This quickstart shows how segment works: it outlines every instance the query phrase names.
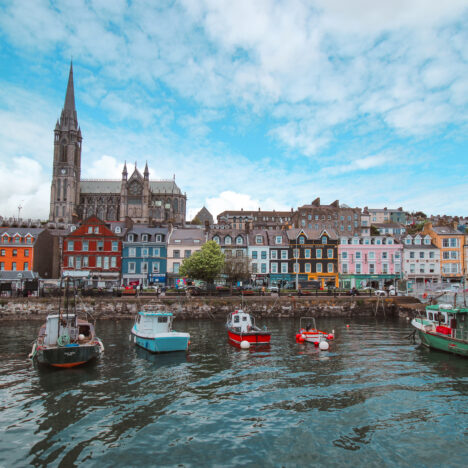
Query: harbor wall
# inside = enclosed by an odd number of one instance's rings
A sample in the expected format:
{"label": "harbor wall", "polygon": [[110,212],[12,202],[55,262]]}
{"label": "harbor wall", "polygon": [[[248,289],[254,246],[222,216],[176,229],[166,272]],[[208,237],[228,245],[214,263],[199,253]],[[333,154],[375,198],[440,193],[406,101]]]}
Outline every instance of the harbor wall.
{"label": "harbor wall", "polygon": [[[177,319],[197,319],[224,320],[229,312],[242,307],[259,318],[291,318],[309,315],[317,317],[345,317],[390,316],[409,318],[416,316],[424,310],[424,305],[417,299],[410,297],[392,297],[388,298],[366,297],[300,297],[294,296],[270,297],[245,297],[242,302],[239,297],[163,298],[134,297],[130,298],[85,298],[77,300],[76,307],[78,314],[88,313],[97,319],[111,319],[115,320],[132,318],[141,310],[149,310],[161,308],[173,313]],[[20,298],[10,299],[0,298],[0,320],[43,320],[46,315],[58,312],[58,299],[34,298]],[[70,313],[73,309],[72,303],[70,309]]]}

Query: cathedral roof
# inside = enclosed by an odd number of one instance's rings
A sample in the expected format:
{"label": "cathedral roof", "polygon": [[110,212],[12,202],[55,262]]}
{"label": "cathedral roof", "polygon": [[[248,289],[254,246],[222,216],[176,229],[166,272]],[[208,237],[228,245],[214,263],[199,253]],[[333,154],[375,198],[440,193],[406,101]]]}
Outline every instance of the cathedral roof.
{"label": "cathedral roof", "polygon": [[[122,181],[118,180],[82,180],[80,183],[80,189],[82,194],[104,193],[105,194],[120,194]],[[164,193],[181,195],[181,191],[180,189],[173,180],[161,180],[159,181],[150,181],[149,186],[152,193]]]}

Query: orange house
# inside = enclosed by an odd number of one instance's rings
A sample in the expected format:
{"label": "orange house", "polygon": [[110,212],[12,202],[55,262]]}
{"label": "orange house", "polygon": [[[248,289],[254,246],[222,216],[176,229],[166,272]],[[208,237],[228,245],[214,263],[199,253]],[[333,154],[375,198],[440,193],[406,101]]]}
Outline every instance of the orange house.
{"label": "orange house", "polygon": [[450,282],[459,282],[463,278],[464,272],[464,235],[453,227],[449,226],[433,226],[432,223],[425,223],[422,233],[427,234],[431,237],[433,242],[440,250],[441,276]]}
{"label": "orange house", "polygon": [[37,228],[0,228],[0,271],[33,271],[43,277],[50,276],[52,269],[52,237],[48,230]]}

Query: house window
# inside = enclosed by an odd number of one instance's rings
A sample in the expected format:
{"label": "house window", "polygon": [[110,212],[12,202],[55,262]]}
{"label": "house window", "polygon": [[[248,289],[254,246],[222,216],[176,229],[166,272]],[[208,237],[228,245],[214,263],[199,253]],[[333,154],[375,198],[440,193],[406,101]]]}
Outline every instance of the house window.
{"label": "house window", "polygon": [[143,248],[141,249],[142,253],[142,257],[148,257],[148,248]]}
{"label": "house window", "polygon": [[25,257],[29,257],[29,249],[24,249],[24,255]]}
{"label": "house window", "polygon": [[16,271],[17,267],[16,269],[16,262],[12,262],[12,271]]}
{"label": "house window", "polygon": [[236,239],[236,244],[238,245],[242,245],[243,243],[243,238],[240,236],[239,235]]}
{"label": "house window", "polygon": [[97,244],[97,250],[99,251],[103,251],[104,244],[102,240],[100,241],[98,241]]}
{"label": "house window", "polygon": [[410,273],[413,274],[415,273],[415,264],[410,264]]}
{"label": "house window", "polygon": [[420,264],[419,267],[419,272],[424,274],[425,272],[425,266],[424,264]]}
{"label": "house window", "polygon": [[271,259],[276,260],[277,258],[277,252],[278,254],[277,250],[272,250],[270,251]]}
{"label": "house window", "polygon": [[99,233],[99,227],[97,226],[95,227],[94,228],[94,233],[97,234]]}
{"label": "house window", "polygon": [[293,248],[293,258],[297,259],[298,258],[300,257],[300,253],[299,249],[295,248],[294,250]]}
{"label": "house window", "polygon": [[118,252],[118,242],[116,241],[112,241],[112,252]]}
{"label": "house window", "polygon": [[256,259],[258,258],[258,254],[257,251],[252,251],[252,259]]}
{"label": "house window", "polygon": [[299,244],[304,244],[305,242],[305,238],[302,236],[300,236],[299,239]]}
{"label": "house window", "polygon": [[263,250],[265,251],[261,251],[261,259],[267,259],[267,251]]}
{"label": "house window", "polygon": [[328,249],[327,252],[327,257],[329,258],[333,258],[333,249]]}
{"label": "house window", "polygon": [[239,258],[243,257],[243,251],[241,250],[236,250],[236,257]]}
{"label": "house window", "polygon": [[111,268],[116,268],[117,266],[117,258],[114,256],[110,257],[111,259]]}
{"label": "house window", "polygon": [[226,245],[231,245],[232,241],[231,237],[230,236],[226,236],[224,241]]}
{"label": "house window", "polygon": [[75,266],[76,264],[75,268],[78,270],[82,269],[81,268],[81,257],[79,256],[78,255],[75,259]]}
{"label": "house window", "polygon": [[306,273],[310,273],[311,271],[311,265],[310,263],[306,263],[305,266],[305,271]]}
{"label": "house window", "polygon": [[12,256],[17,256],[17,249],[13,249],[12,254]]}
{"label": "house window", "polygon": [[152,265],[152,269],[153,273],[159,273],[160,271],[160,263],[158,262],[154,262]]}
{"label": "house window", "polygon": [[410,259],[414,259],[415,257],[415,253],[416,252],[413,251],[409,252],[409,257]]}
{"label": "house window", "polygon": [[356,274],[361,274],[361,265],[360,263],[356,263],[355,267],[356,271]]}
{"label": "house window", "polygon": [[136,270],[136,263],[134,262],[129,262],[128,265],[128,271],[130,274],[134,274]]}
{"label": "house window", "polygon": [[341,257],[343,259],[347,259],[348,257],[348,256],[347,252],[342,252]]}
{"label": "house window", "polygon": [[67,244],[67,250],[69,251],[73,251],[74,249],[74,242],[72,241],[68,241]]}
{"label": "house window", "polygon": [[369,259],[374,260],[375,258],[375,252],[371,251],[370,253],[369,251]]}
{"label": "house window", "polygon": [[375,274],[375,264],[369,264],[369,274]]}
{"label": "house window", "polygon": [[82,246],[82,251],[88,251],[89,249],[89,245],[88,241],[83,241]]}
{"label": "house window", "polygon": [[147,262],[143,262],[141,265],[141,273],[146,274],[148,273],[148,264]]}
{"label": "house window", "polygon": [[89,266],[89,257],[87,256],[83,256],[82,261],[82,265],[85,269],[86,268]]}
{"label": "house window", "polygon": [[286,250],[282,250],[281,253],[281,259],[288,259],[288,251]]}
{"label": "house window", "polygon": [[304,256],[305,258],[309,258],[310,260],[311,256],[311,249],[305,249],[304,252]]}
{"label": "house window", "polygon": [[32,238],[28,236],[26,239],[26,243],[29,244],[33,243],[32,242]]}
{"label": "house window", "polygon": [[191,255],[191,250],[184,250],[184,258],[189,258]]}
{"label": "house window", "polygon": [[0,252],[0,256],[5,256],[5,249],[1,249]]}
{"label": "house window", "polygon": [[255,274],[258,272],[258,267],[256,263],[252,263],[252,273]]}
{"label": "house window", "polygon": [[388,259],[388,253],[386,252],[382,252],[382,259]]}
{"label": "house window", "polygon": [[135,237],[134,234],[129,234],[127,238],[128,242],[133,242],[135,241]]}
{"label": "house window", "polygon": [[429,257],[430,259],[434,259],[435,257],[435,253],[434,251],[430,251],[429,253]]}
{"label": "house window", "polygon": [[389,270],[388,268],[388,264],[387,263],[383,263],[382,266],[382,273],[384,274],[388,274]]}
{"label": "house window", "polygon": [[173,258],[180,258],[180,250],[174,250],[173,253]]}
{"label": "house window", "polygon": [[96,259],[96,267],[98,268],[102,268],[102,258],[101,256],[97,256]]}
{"label": "house window", "polygon": [[261,236],[256,236],[256,244],[262,244],[263,242],[263,237]]}
{"label": "house window", "polygon": [[218,245],[220,242],[220,240],[218,236],[214,236],[213,238],[213,242],[214,240]]}
{"label": "house window", "polygon": [[293,272],[295,273],[299,273],[300,271],[300,265],[298,263],[294,263],[293,266]]}
{"label": "house window", "polygon": [[316,257],[317,259],[321,259],[322,257],[322,249],[316,249]]}
{"label": "house window", "polygon": [[141,237],[142,242],[148,242],[148,234],[142,234],[142,239]]}
{"label": "house window", "polygon": [[281,273],[288,273],[288,264],[286,263],[281,263]]}
{"label": "house window", "polygon": [[72,267],[73,269],[74,263],[74,258],[73,256],[69,256],[68,259],[68,267]]}
{"label": "house window", "polygon": [[328,237],[324,236],[322,238],[322,244],[327,244],[327,238]]}
{"label": "house window", "polygon": [[275,261],[275,263],[271,263],[271,273],[276,274],[278,273],[278,265]]}
{"label": "house window", "polygon": [[120,226],[116,226],[115,229],[115,233],[120,234],[121,232],[121,228]]}
{"label": "house window", "polygon": [[423,259],[424,257],[424,252],[420,252],[419,255],[420,259]]}
{"label": "house window", "polygon": [[328,263],[327,266],[327,272],[329,273],[333,273],[334,269],[334,267],[333,263]]}
{"label": "house window", "polygon": [[356,252],[355,255],[356,260],[360,259],[359,260],[363,257],[361,257],[361,252]]}
{"label": "house window", "polygon": [[348,265],[347,263],[343,263],[342,266],[342,270],[343,274],[347,274],[348,272]]}
{"label": "house window", "polygon": [[128,249],[129,255],[128,253],[129,257],[136,257],[136,248],[132,247]]}
{"label": "house window", "polygon": [[429,272],[431,273],[435,273],[435,264],[430,264],[429,267]]}
{"label": "house window", "polygon": [[162,236],[160,235],[156,235],[155,241],[157,242],[161,242],[162,240]]}
{"label": "house window", "polygon": [[88,228],[88,234],[92,234],[93,232],[93,228],[94,227],[90,226]]}
{"label": "house window", "polygon": [[316,272],[318,273],[322,273],[322,265],[321,263],[317,263],[316,266]]}
{"label": "house window", "polygon": [[266,263],[262,263],[261,266],[261,273],[265,274],[267,272]]}
{"label": "house window", "polygon": [[160,257],[160,248],[154,248],[153,251],[153,256],[156,257]]}
{"label": "house window", "polygon": [[276,236],[275,238],[275,242],[277,245],[282,243],[282,236]]}

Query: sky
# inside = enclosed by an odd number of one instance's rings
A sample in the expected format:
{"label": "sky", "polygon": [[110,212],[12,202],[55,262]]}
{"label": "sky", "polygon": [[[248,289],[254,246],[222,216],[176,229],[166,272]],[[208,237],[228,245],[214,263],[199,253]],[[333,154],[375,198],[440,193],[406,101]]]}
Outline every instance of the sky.
{"label": "sky", "polygon": [[71,57],[73,61],[76,107],[83,136],[82,178],[120,178],[125,160],[131,174],[135,161],[141,170],[148,160],[151,179],[173,179],[187,196],[188,220],[204,205],[215,215],[226,209],[263,209],[290,210],[320,197],[323,204],[337,200],[350,206],[420,210],[430,214],[468,215],[468,3],[464,0],[394,0],[390,2],[370,0],[158,0],[2,0],[0,8],[0,216],[16,216],[21,205],[21,217],[48,218],[49,208],[54,126],[63,106]]}

